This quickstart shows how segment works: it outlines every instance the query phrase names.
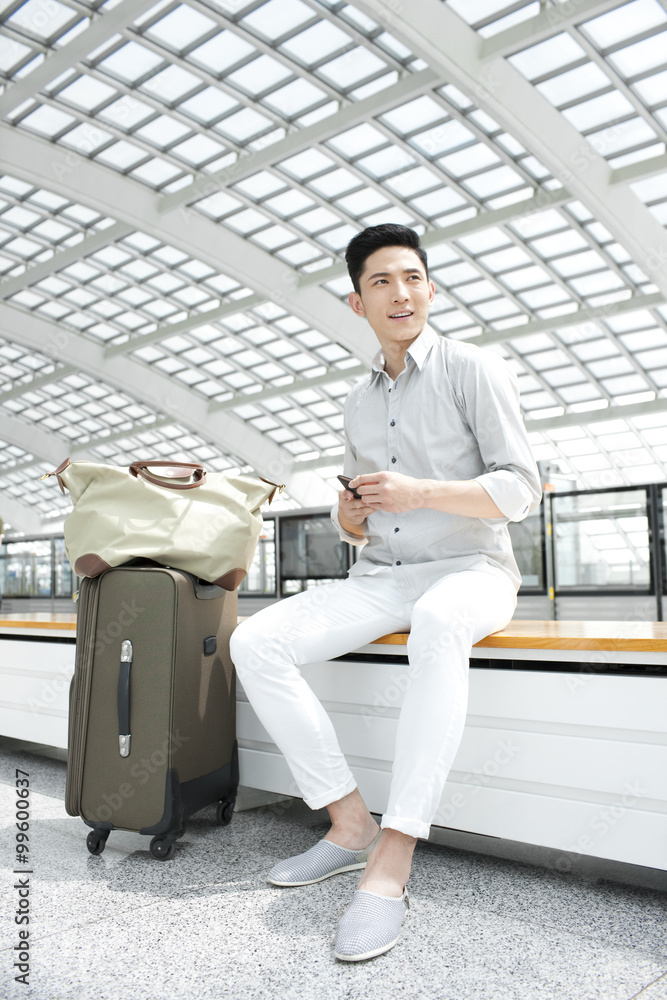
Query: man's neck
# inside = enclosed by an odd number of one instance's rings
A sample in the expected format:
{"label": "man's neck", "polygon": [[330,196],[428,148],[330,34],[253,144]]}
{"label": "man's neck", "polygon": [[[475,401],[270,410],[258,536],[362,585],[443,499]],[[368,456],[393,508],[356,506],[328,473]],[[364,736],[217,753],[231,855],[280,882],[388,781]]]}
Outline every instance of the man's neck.
{"label": "man's neck", "polygon": [[404,370],[405,366],[406,353],[420,335],[422,331],[418,335],[408,342],[398,343],[381,344],[383,354],[385,361],[384,369],[391,379],[395,380],[400,373]]}

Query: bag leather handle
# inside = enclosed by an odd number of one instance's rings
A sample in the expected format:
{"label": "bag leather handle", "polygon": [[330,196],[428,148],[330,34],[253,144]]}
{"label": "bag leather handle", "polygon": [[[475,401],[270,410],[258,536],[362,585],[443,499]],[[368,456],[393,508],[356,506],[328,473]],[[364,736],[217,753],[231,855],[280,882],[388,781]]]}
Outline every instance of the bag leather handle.
{"label": "bag leather handle", "polygon": [[[136,478],[141,478],[154,485],[170,489],[179,490],[193,489],[206,483],[207,475],[202,465],[198,463],[187,463],[164,460],[140,460],[132,463],[129,467],[130,474]],[[152,467],[163,468],[167,470],[166,478],[156,477],[146,470]],[[168,481],[168,477],[184,478],[191,475],[193,480],[191,483],[178,483]]]}

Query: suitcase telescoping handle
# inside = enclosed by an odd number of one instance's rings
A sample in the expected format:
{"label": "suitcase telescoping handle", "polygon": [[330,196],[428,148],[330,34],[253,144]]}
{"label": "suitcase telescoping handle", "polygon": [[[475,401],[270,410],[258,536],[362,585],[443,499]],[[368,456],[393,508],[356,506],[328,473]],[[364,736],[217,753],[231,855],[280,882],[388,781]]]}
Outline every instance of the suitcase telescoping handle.
{"label": "suitcase telescoping handle", "polygon": [[129,757],[131,740],[130,729],[130,674],[133,656],[133,649],[132,642],[127,639],[122,641],[121,646],[120,663],[117,695],[119,734],[119,752],[122,757]]}
{"label": "suitcase telescoping handle", "polygon": [[[129,467],[130,474],[136,478],[142,478],[151,484],[176,490],[183,490],[195,488],[206,483],[207,474],[202,465],[198,463],[184,463],[165,460],[140,460],[132,463]],[[150,468],[159,468],[164,470],[161,475],[154,475],[147,471]],[[192,482],[186,483],[173,481],[173,479],[183,479],[192,477]]]}

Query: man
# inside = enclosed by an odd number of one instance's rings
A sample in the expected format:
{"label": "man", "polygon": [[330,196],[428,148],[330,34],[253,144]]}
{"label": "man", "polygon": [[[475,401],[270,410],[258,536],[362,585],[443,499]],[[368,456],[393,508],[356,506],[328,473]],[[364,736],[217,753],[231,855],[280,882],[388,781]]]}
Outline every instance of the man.
{"label": "man", "polygon": [[[405,891],[417,838],[427,838],[465,726],[470,646],[511,621],[520,580],[506,525],[509,520],[519,521],[539,504],[541,493],[538,473],[521,420],[515,381],[505,361],[470,344],[441,338],[426,323],[435,291],[416,232],[402,225],[370,226],[351,240],[345,256],[354,288],[348,300],[355,315],[368,321],[381,345],[370,374],[354,386],[345,405],[345,471],[361,498],[344,489],[331,515],[343,539],[363,548],[347,579],[283,600],[246,620],[232,636],[232,655],[245,690],[261,722],[286,758],[305,801],[313,810],[326,806],[332,825],[325,837],[303,854],[275,865],[267,880],[280,887],[311,884],[343,871],[365,869],[351,903],[336,929],[335,957],[357,962],[384,953],[396,943],[408,904]],[[389,632],[408,630],[409,683],[400,712],[388,806],[379,829],[363,801],[339,747],[330,720],[297,668],[300,664],[339,656]]]}

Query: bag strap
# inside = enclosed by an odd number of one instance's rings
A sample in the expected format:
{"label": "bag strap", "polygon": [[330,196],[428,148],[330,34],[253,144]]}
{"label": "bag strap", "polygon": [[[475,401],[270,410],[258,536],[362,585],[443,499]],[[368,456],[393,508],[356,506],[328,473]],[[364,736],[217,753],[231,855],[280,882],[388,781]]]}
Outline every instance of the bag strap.
{"label": "bag strap", "polygon": [[285,488],[285,484],[276,484],[268,480],[261,476],[257,476],[260,480],[268,485],[275,487],[267,499],[270,505],[275,496],[276,490],[281,494]]}
{"label": "bag strap", "polygon": [[[176,490],[182,490],[193,489],[206,483],[207,475],[202,465],[198,463],[187,463],[164,460],[140,460],[132,463],[129,467],[130,474],[136,478],[141,478],[154,485]],[[165,468],[165,478],[155,476],[145,470],[156,467]],[[192,476],[192,483],[182,483],[170,482],[168,478],[183,478]]]}
{"label": "bag strap", "polygon": [[62,494],[65,495],[65,489],[63,481],[60,475],[71,463],[69,456],[61,463],[57,469],[52,472],[48,473],[41,477],[41,481],[45,480],[54,474],[57,478]]}

